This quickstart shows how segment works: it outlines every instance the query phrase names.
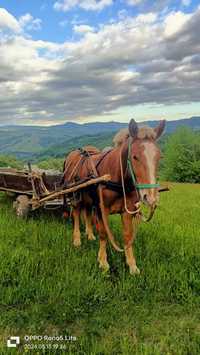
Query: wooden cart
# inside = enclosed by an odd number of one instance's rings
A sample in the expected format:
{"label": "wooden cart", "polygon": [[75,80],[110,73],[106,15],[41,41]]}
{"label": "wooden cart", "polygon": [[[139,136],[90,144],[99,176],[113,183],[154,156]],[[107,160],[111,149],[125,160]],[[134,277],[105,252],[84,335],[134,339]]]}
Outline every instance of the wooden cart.
{"label": "wooden cart", "polygon": [[16,214],[21,217],[26,217],[29,212],[42,207],[51,209],[63,206],[63,196],[65,196],[69,204],[74,194],[93,185],[97,185],[102,182],[109,181],[110,177],[108,174],[97,178],[86,178],[86,179],[67,186],[63,186],[62,173],[53,173],[49,171],[33,171],[29,163],[28,169],[22,171],[10,168],[0,168],[0,191],[7,193],[12,193],[15,199],[13,206],[16,210]]}

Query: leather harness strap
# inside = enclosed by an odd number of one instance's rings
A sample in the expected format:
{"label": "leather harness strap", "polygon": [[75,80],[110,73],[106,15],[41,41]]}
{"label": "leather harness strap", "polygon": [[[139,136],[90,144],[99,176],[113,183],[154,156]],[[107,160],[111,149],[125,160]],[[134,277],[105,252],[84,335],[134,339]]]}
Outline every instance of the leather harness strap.
{"label": "leather harness strap", "polygon": [[96,163],[96,165],[95,163],[96,169],[97,169],[100,164],[104,159],[113,149],[112,148],[110,149],[102,154],[102,155]]}
{"label": "leather harness strap", "polygon": [[[114,149],[109,149],[108,151],[104,152],[95,164],[91,158],[91,155],[96,155],[93,153],[91,153],[86,150],[82,148],[77,148],[80,152],[81,157],[75,166],[73,170],[73,174],[70,174],[77,178],[79,175],[79,170],[80,168],[84,163],[88,159],[90,162],[92,168],[92,172],[94,176],[98,176],[100,174],[99,173],[97,169],[106,156]],[[109,180],[111,181],[103,182],[102,183],[105,187],[106,188],[110,190],[119,193],[120,195],[124,195],[123,194],[122,184]],[[133,184],[128,184],[128,186],[126,186],[126,192],[129,193],[134,190],[134,186],[131,185]]]}

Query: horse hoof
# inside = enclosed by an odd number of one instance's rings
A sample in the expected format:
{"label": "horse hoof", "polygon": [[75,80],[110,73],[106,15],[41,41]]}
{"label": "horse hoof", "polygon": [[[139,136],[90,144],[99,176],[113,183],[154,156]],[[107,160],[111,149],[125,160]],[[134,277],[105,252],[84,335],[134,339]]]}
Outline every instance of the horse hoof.
{"label": "horse hoof", "polygon": [[103,264],[101,263],[100,262],[99,267],[102,271],[103,273],[107,273],[109,271],[110,267],[108,263]]}
{"label": "horse hoof", "polygon": [[90,241],[95,240],[96,240],[96,238],[93,234],[88,236],[88,240],[92,240]]}
{"label": "horse hoof", "polygon": [[140,273],[140,271],[138,267],[136,266],[132,267],[130,267],[130,274],[133,275],[139,275]]}
{"label": "horse hoof", "polygon": [[73,241],[74,248],[75,247],[77,248],[81,246],[81,242],[82,241],[77,240]]}

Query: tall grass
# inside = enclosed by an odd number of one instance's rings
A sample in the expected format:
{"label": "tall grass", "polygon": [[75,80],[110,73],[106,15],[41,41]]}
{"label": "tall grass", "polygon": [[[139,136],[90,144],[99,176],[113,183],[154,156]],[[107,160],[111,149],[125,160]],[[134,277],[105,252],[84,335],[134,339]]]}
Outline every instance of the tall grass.
{"label": "tall grass", "polygon": [[[108,250],[111,271],[106,276],[100,272],[97,263],[98,241],[88,242],[82,230],[82,247],[78,250],[74,249],[71,242],[72,235],[71,224],[64,222],[61,218],[43,213],[31,217],[26,221],[18,220],[13,213],[10,202],[2,196],[0,200],[0,325],[1,343],[0,354],[9,353],[5,346],[7,337],[11,335],[20,335],[22,340],[18,353],[24,353],[23,335],[72,335],[77,337],[77,341],[66,343],[67,349],[59,351],[59,353],[78,354],[143,354],[147,355],[158,354],[200,354],[200,348],[200,216],[200,185],[172,184],[170,192],[161,194],[160,208],[156,212],[154,219],[148,224],[142,224],[139,228],[135,245],[135,251],[141,275],[136,277],[130,276],[124,261],[124,256],[115,252],[109,245]],[[111,224],[117,238],[121,241],[121,229],[118,216],[112,216]],[[58,352],[51,350],[38,350],[38,354]]]}

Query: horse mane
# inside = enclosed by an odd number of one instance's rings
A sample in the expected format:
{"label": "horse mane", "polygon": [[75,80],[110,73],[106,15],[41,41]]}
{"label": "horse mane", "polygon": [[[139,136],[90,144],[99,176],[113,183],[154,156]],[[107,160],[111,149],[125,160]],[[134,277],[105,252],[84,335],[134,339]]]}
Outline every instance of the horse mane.
{"label": "horse mane", "polygon": [[108,146],[102,149],[102,153],[105,153],[110,151],[114,148],[112,146]]}
{"label": "horse mane", "polygon": [[[143,139],[151,139],[155,140],[156,138],[156,133],[153,128],[147,126],[143,126],[138,128],[137,138],[142,140]],[[130,134],[128,128],[123,128],[125,129],[122,129],[114,136],[113,141],[114,146],[117,147],[121,146],[130,136]]]}
{"label": "horse mane", "polygon": [[130,136],[128,128],[124,128],[122,129],[114,136],[113,141],[114,146],[117,147],[121,146],[129,137]]}

